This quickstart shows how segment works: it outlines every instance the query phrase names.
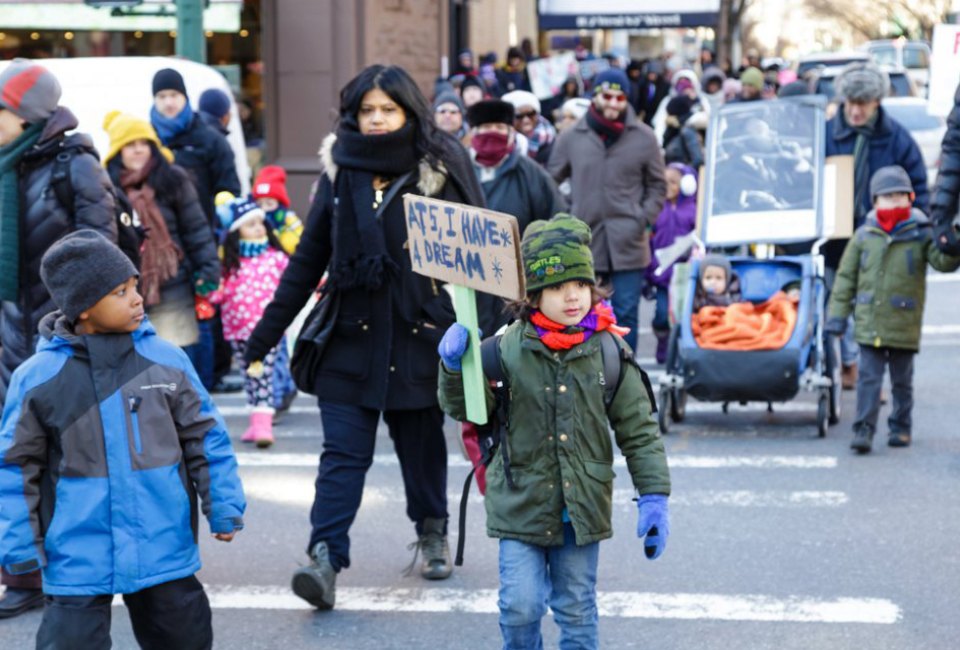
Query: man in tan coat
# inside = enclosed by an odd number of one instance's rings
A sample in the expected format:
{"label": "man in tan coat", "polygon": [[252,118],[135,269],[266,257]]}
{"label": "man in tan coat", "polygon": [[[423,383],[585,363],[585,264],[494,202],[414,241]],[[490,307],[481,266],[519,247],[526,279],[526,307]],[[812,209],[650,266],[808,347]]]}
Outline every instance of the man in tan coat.
{"label": "man in tan coat", "polygon": [[554,146],[547,168],[558,184],[569,178],[572,189],[572,213],[590,225],[593,232],[591,247],[597,272],[603,283],[613,289],[612,305],[619,324],[632,330],[624,338],[632,349],[636,347],[640,299],[644,281],[644,270],[650,263],[649,234],[664,204],[666,188],[662,153],[652,129],[637,120],[633,109],[628,102],[629,81],[621,69],[609,69],[596,76],[594,98],[586,115],[559,137]]}

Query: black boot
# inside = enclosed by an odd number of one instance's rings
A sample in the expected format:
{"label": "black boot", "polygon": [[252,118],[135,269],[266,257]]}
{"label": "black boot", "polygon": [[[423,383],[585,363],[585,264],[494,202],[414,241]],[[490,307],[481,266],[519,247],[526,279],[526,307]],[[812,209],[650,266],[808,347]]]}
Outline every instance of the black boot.
{"label": "black boot", "polygon": [[861,426],[854,430],[854,437],[850,445],[851,449],[860,454],[865,454],[871,451],[873,432],[868,426]]}
{"label": "black boot", "polygon": [[[426,518],[423,522],[423,532],[413,545],[422,553],[421,574],[423,578],[430,580],[441,580],[449,578],[452,573],[452,565],[447,537],[445,532],[446,520],[439,518]],[[416,561],[416,552],[413,561],[407,572],[411,573]]]}
{"label": "black boot", "polygon": [[0,601],[0,619],[11,618],[26,612],[32,609],[42,607],[44,602],[44,598],[42,590],[38,589],[28,589],[7,587],[4,597]]}
{"label": "black boot", "polygon": [[667,358],[670,332],[669,330],[653,330],[657,340],[657,345],[655,353],[655,357],[657,364],[664,364]]}

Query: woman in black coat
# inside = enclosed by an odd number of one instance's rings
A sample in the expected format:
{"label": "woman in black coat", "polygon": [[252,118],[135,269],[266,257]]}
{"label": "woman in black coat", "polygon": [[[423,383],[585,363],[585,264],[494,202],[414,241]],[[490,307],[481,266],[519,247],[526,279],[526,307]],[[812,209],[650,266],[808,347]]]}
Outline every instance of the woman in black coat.
{"label": "woman in black coat", "polygon": [[115,186],[126,196],[147,232],[141,256],[141,288],[150,321],[161,337],[185,349],[198,369],[196,354],[200,336],[195,309],[195,293],[205,294],[217,288],[220,280],[220,265],[214,236],[190,177],[183,168],[172,163],[172,154],[162,146],[149,122],[128,115],[110,112],[103,125],[110,136],[110,150],[105,158],[107,170]]}
{"label": "woman in black coat", "polygon": [[447,507],[446,494],[447,454],[443,431],[443,416],[437,401],[438,341],[455,316],[447,292],[435,281],[411,271],[402,196],[409,193],[483,206],[483,196],[463,147],[434,126],[429,105],[403,68],[377,65],[366,68],[342,90],[338,126],[324,141],[320,152],[324,170],[300,243],[273,299],[248,344],[247,363],[259,362],[278,341],[328,271],[329,289],[340,293],[340,306],[334,331],[324,353],[313,387],[319,398],[324,442],[311,517],[312,529],[308,551],[313,563],[294,573],[294,593],[321,609],[333,608],[335,574],[350,564],[348,531],[361,502],[365,474],[372,462],[377,425],[382,412],[399,458],[407,496],[407,515],[414,521],[424,559],[420,570],[425,579],[445,579],[452,571],[446,540]]}

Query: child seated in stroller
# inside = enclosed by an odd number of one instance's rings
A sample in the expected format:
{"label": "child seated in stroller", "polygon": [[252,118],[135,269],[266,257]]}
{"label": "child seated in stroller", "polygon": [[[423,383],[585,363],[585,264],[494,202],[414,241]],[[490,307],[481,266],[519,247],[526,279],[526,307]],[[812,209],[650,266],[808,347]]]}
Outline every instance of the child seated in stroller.
{"label": "child seated in stroller", "polygon": [[738,275],[733,270],[730,261],[721,254],[711,254],[704,257],[700,264],[699,277],[694,297],[693,308],[694,315],[706,306],[726,307],[733,303],[741,301],[741,295]]}

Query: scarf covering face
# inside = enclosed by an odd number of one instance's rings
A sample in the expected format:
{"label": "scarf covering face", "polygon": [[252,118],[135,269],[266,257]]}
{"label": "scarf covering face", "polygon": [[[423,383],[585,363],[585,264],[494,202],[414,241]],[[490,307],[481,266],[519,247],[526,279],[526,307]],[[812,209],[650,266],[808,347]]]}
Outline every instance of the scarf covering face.
{"label": "scarf covering face", "polygon": [[156,201],[155,191],[148,183],[148,177],[158,163],[154,157],[139,171],[123,169],[120,174],[120,185],[139,217],[148,234],[144,241],[141,258],[140,286],[145,306],[152,306],[160,303],[161,297],[160,289],[163,284],[176,276],[184,253],[171,238],[165,219]]}
{"label": "scarf covering face", "polygon": [[0,148],[0,301],[17,301],[19,296],[20,276],[20,199],[18,167],[24,153],[34,146],[40,137],[46,122],[41,122],[30,126],[14,140]]}
{"label": "scarf covering face", "polygon": [[586,118],[588,126],[595,131],[603,142],[606,148],[610,148],[622,135],[625,129],[625,111],[617,120],[608,120],[598,111],[593,103],[590,104]]}
{"label": "scarf covering face", "polygon": [[394,178],[415,169],[418,163],[414,139],[415,134],[413,122],[409,122],[398,130],[382,135],[364,135],[349,127],[340,126],[331,155],[338,168],[335,179],[334,238],[335,244],[329,279],[338,289],[364,288],[372,291],[381,288],[386,273],[400,270],[387,251],[382,226],[376,219],[376,210],[373,206],[374,195],[373,184],[374,177]]}
{"label": "scarf covering face", "polygon": [[540,310],[534,310],[530,319],[536,330],[540,339],[549,350],[568,350],[589,340],[594,333],[608,330],[623,337],[631,330],[616,324],[616,318],[610,305],[607,301],[600,301],[594,305],[590,311],[577,325],[567,326],[559,324],[546,317]]}
{"label": "scarf covering face", "polygon": [[540,149],[547,146],[553,142],[556,137],[556,129],[541,115],[539,115],[537,124],[529,135],[526,136],[529,142],[528,149],[528,156],[534,158]]}
{"label": "scarf covering face", "polygon": [[150,115],[150,120],[160,139],[164,145],[168,145],[171,141],[190,127],[193,117],[193,111],[188,101],[178,115],[172,118],[165,117],[154,106],[151,110]]}
{"label": "scarf covering face", "polygon": [[881,209],[876,209],[876,216],[878,224],[882,230],[889,234],[900,224],[910,218],[912,214],[912,206]]}
{"label": "scarf covering face", "polygon": [[514,149],[514,143],[510,143],[510,135],[492,131],[490,132],[478,133],[474,135],[471,141],[471,146],[476,154],[475,159],[478,164],[485,167],[493,167],[502,162]]}

